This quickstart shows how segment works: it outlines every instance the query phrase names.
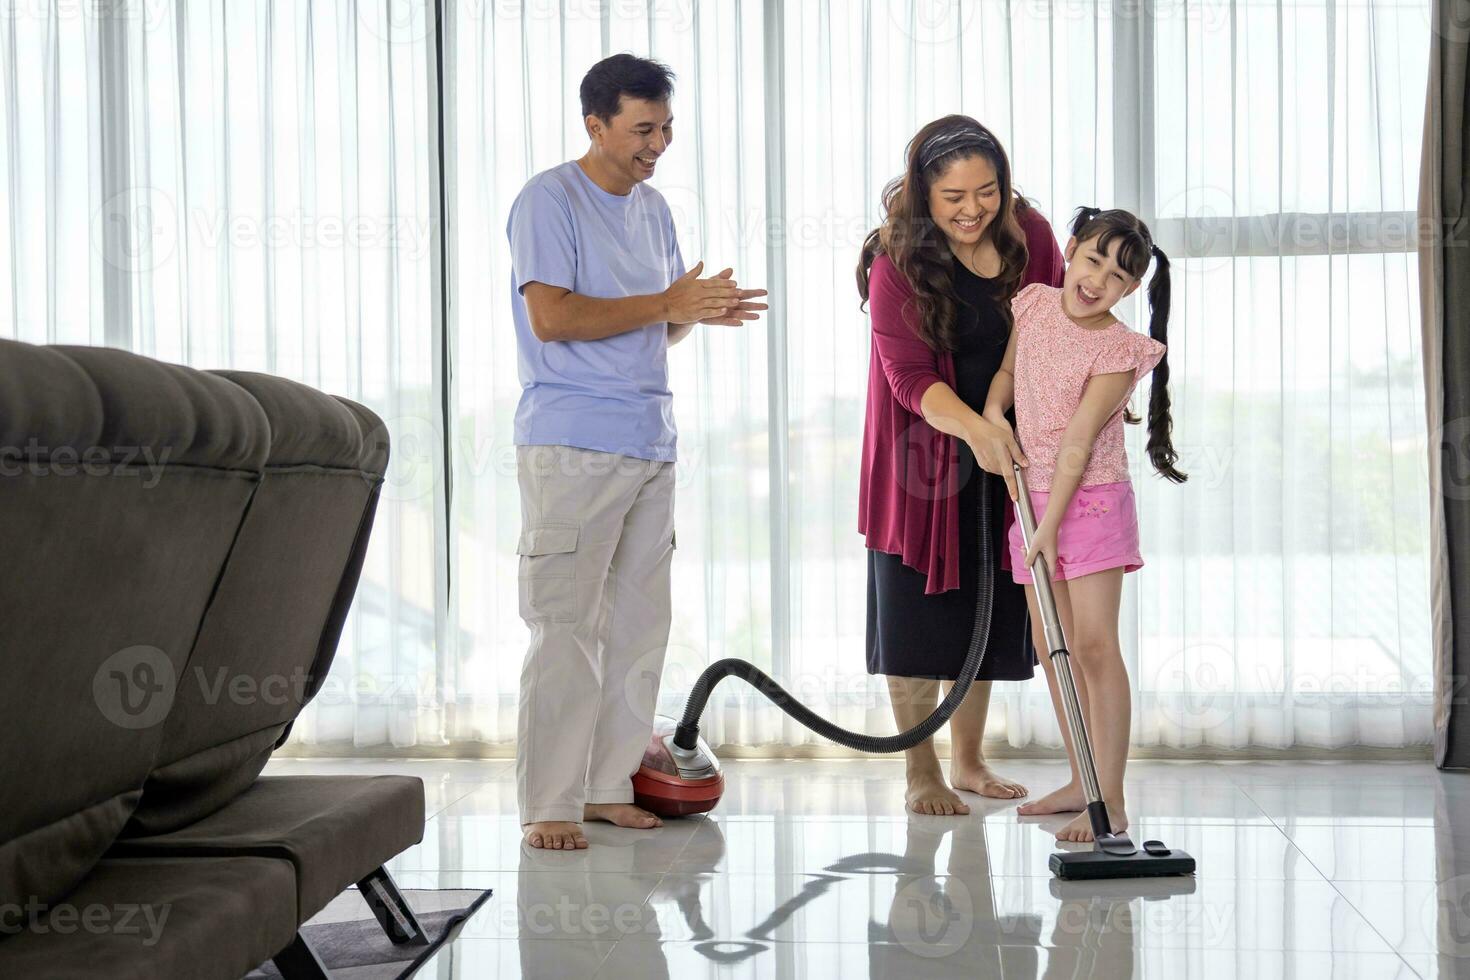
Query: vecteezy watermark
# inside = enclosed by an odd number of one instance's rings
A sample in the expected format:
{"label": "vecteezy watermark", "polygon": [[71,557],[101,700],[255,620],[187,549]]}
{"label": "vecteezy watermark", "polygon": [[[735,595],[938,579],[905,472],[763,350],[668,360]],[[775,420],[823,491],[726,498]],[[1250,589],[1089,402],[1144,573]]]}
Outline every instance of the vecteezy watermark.
{"label": "vecteezy watermark", "polygon": [[93,20],[127,21],[136,24],[144,33],[171,28],[177,0],[0,0],[0,20],[58,22]]}
{"label": "vecteezy watermark", "polygon": [[686,32],[692,28],[698,0],[462,0],[455,13],[462,20],[469,19],[477,21],[488,15],[492,18],[503,20],[552,21],[599,24],[606,18],[615,21],[656,23],[677,32]]}
{"label": "vecteezy watermark", "polygon": [[407,261],[427,259],[432,238],[430,218],[412,213],[392,214],[308,212],[301,209],[263,214],[192,205],[181,206],[172,193],[158,187],[139,185],[114,193],[93,213],[90,232],[92,247],[110,266],[129,273],[154,272],[174,259],[181,240],[211,252],[226,248],[237,251],[286,249],[364,252],[372,249],[389,252]]}
{"label": "vecteezy watermark", "polygon": [[979,5],[968,0],[915,0],[907,4],[888,4],[890,28],[896,35],[921,44],[950,44],[961,37]]}
{"label": "vecteezy watermark", "polygon": [[958,452],[958,438],[945,439],[935,435],[935,431],[927,421],[920,420],[900,432],[892,447],[890,466],[908,496],[925,501],[948,498],[957,495],[969,480],[976,478],[977,467],[973,454]]}
{"label": "vecteezy watermark", "polygon": [[[558,476],[594,479],[646,475],[657,463],[634,454],[641,451],[630,447],[622,452],[597,452],[549,446],[520,447],[474,431],[469,425],[446,440],[440,420],[425,414],[403,414],[384,420],[393,447],[383,485],[382,500],[394,502],[411,502],[427,498],[440,483],[447,449],[456,479],[470,482],[488,478],[516,480],[524,465],[539,477]],[[707,445],[691,440],[681,443],[675,468],[674,488],[682,490],[721,471],[705,469],[719,462],[711,457]]]}
{"label": "vecteezy watermark", "polygon": [[[1378,669],[1363,663],[1330,671],[1315,671],[1299,667],[1288,672],[1282,660],[1261,657],[1243,647],[1239,651],[1219,642],[1184,643],[1163,658],[1156,668],[1143,666],[1139,689],[1156,704],[1160,717],[1181,731],[1205,732],[1239,721],[1246,706],[1264,701],[1314,707],[1352,709],[1368,701],[1376,707],[1429,707],[1434,700],[1435,678],[1430,674],[1414,674],[1396,665]],[[1464,677],[1450,682],[1457,702],[1463,695]]]}
{"label": "vecteezy watermark", "polygon": [[429,0],[381,0],[377,3],[355,4],[359,25],[366,34],[389,44],[419,44],[427,38],[430,28],[430,19],[428,9]]}
{"label": "vecteezy watermark", "polygon": [[291,247],[305,249],[353,250],[386,249],[408,259],[426,259],[431,241],[431,225],[428,218],[413,215],[329,214],[308,215],[300,209],[265,216],[191,209],[188,214],[190,234],[207,248],[214,249],[225,243],[236,249],[264,248],[273,249]]}
{"label": "vecteezy watermark", "polygon": [[[651,724],[659,712],[661,690],[667,696],[683,697],[694,685],[708,664],[706,658],[697,651],[687,646],[671,643],[665,647],[653,647],[639,657],[628,670],[623,679],[625,705],[635,718],[646,724]],[[674,707],[667,709],[679,713]]]}
{"label": "vecteezy watermark", "polygon": [[48,904],[33,895],[24,904],[0,903],[0,937],[22,933],[70,935],[80,932],[98,935],[142,935],[141,945],[150,948],[158,942],[172,908],[171,904],[123,903],[91,903],[79,906],[71,903]]}
{"label": "vecteezy watermark", "polygon": [[298,666],[287,672],[248,673],[221,666],[192,665],[179,673],[169,657],[157,647],[142,645],[121,650],[108,657],[93,674],[93,699],[104,718],[125,729],[139,730],[161,723],[179,700],[205,706],[302,705],[311,699],[328,706],[422,704],[424,681],[414,672],[383,676],[362,670],[345,677],[337,675],[319,677]]}
{"label": "vecteezy watermark", "polygon": [[618,938],[630,935],[657,936],[660,932],[657,914],[646,905],[630,902],[615,904],[575,901],[568,894],[562,894],[549,901],[529,900],[524,896],[515,905],[505,904],[500,905],[500,921],[493,934],[504,935],[513,928],[523,938],[541,937],[572,938]]}
{"label": "vecteezy watermark", "polygon": [[173,197],[154,187],[140,186],[125,189],[110,196],[92,215],[90,234],[93,249],[110,265],[124,273],[149,273],[170,261],[176,252],[180,231],[179,218]]}
{"label": "vecteezy watermark", "polygon": [[1421,920],[1424,936],[1434,941],[1434,946],[1440,955],[1461,958],[1470,957],[1470,875],[1459,875],[1433,885],[1421,906]]}
{"label": "vecteezy watermark", "polygon": [[[1197,898],[1160,900],[1110,896],[1105,892],[1082,899],[1064,899],[1056,909],[1050,943],[1068,948],[1089,947],[1114,938],[1133,942],[1156,936],[1191,937],[1202,948],[1218,948],[1227,945],[1240,929],[1235,903],[1203,901]],[[1009,928],[1003,921],[1002,932]]]}
{"label": "vecteezy watermark", "polygon": [[[876,217],[861,207],[814,206],[810,209],[773,212],[758,204],[742,208],[726,203],[725,197],[687,185],[671,184],[659,188],[668,205],[677,236],[691,265],[695,256],[690,252],[702,242],[719,242],[739,250],[779,247],[800,251],[837,249],[855,252],[876,222]],[[915,236],[940,235],[931,221],[915,221]],[[735,279],[745,285],[744,278],[754,272],[735,264]],[[710,275],[719,268],[706,265]]]}
{"label": "vecteezy watermark", "polygon": [[971,893],[963,881],[955,876],[920,875],[912,878],[902,878],[890,906],[889,929],[895,939],[905,948],[916,955],[926,958],[937,958],[949,955],[968,942],[975,926],[975,911]]}
{"label": "vecteezy watermark", "polygon": [[1182,645],[1162,662],[1153,676],[1152,690],[1158,692],[1158,709],[1163,717],[1179,729],[1191,731],[1212,730],[1228,722],[1234,713],[1238,666],[1232,654],[1219,644],[1202,642]]}
{"label": "vecteezy watermark", "polygon": [[1462,416],[1447,421],[1429,435],[1429,451],[1438,454],[1440,467],[1441,491],[1446,498],[1459,501],[1470,499],[1470,417]]}
{"label": "vecteezy watermark", "polygon": [[150,728],[164,720],[173,704],[176,690],[176,673],[169,657],[159,648],[146,645],[137,645],[120,650],[106,659],[95,672],[93,682],[94,701],[105,718],[120,728],[138,730]]}
{"label": "vecteezy watermark", "polygon": [[[106,659],[93,675],[93,698],[99,710],[107,720],[124,729],[139,730],[156,726],[167,717],[180,692],[179,678],[169,657],[156,646],[138,645],[118,651]],[[272,705],[299,704],[303,702],[311,679],[303,670],[291,675],[269,674],[262,677],[232,672],[224,666],[210,672],[196,665],[184,674],[185,678],[197,686],[199,702],[208,705],[227,703],[242,705],[261,703]]]}
{"label": "vecteezy watermark", "polygon": [[[479,25],[488,21],[516,31],[518,24],[544,22],[560,23],[564,28],[595,28],[603,22],[656,24],[677,34],[687,33],[693,29],[697,0],[454,0],[451,12],[459,33],[480,34]],[[430,31],[429,0],[381,0],[356,5],[360,27],[366,34],[389,44],[421,44]]]}
{"label": "vecteezy watermark", "polygon": [[102,447],[47,446],[32,436],[24,446],[0,446],[0,477],[70,477],[80,475],[95,477],[144,478],[143,487],[152,490],[161,480],[171,454],[171,447],[131,446]]}

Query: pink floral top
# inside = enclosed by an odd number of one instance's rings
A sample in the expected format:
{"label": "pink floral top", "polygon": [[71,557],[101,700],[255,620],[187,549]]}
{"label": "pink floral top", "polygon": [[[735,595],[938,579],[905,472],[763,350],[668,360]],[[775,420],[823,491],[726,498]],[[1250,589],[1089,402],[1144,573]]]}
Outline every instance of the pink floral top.
{"label": "pink floral top", "polygon": [[[1120,322],[1103,329],[1083,328],[1070,319],[1062,309],[1062,289],[1042,284],[1028,285],[1011,300],[1017,339],[1015,374],[1015,405],[1018,438],[1030,465],[1025,474],[1030,490],[1049,490],[1064,431],[1079,406],[1089,377],[1132,370],[1134,374],[1129,393],[1155,366],[1167,350],[1164,345]],[[1121,406],[1100,429],[1079,488],[1128,481],[1129,471],[1124,441],[1123,410]]]}

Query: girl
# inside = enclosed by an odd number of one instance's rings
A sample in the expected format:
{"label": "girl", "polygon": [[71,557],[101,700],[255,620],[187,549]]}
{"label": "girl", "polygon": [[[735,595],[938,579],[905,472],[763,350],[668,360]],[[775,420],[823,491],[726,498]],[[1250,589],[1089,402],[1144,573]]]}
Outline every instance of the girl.
{"label": "girl", "polygon": [[[1123,784],[1130,725],[1130,689],[1117,634],[1123,574],[1142,567],[1136,512],[1124,443],[1123,421],[1139,422],[1125,406],[1137,382],[1154,371],[1149,407],[1147,454],[1156,471],[1173,482],[1184,482],[1172,444],[1165,338],[1170,296],[1169,263],[1142,221],[1126,211],[1081,208],[1064,253],[1068,263],[1061,288],[1035,284],[1020,290],[1012,302],[1014,324],[1002,365],[989,389],[984,416],[998,426],[1013,403],[1033,508],[1041,516],[1033,542],[1024,557],[1019,522],[1010,524],[1008,566],[1025,590],[1036,648],[1046,650],[1031,570],[1038,553],[1045,556],[1076,677],[1076,687],[1095,754],[1101,790],[1115,831],[1127,829]],[[1041,658],[1071,763],[1071,782],[1042,798],[1017,808],[1022,815],[1082,810],[1086,803],[1052,663],[1045,654]],[[1114,305],[1137,289],[1152,260],[1157,262],[1148,293],[1151,314],[1148,338],[1131,330],[1111,313]],[[1094,837],[1084,812],[1056,833],[1059,841],[1091,841]]]}
{"label": "girl", "polygon": [[[906,752],[906,809],[923,814],[962,815],[970,811],[955,789],[1006,800],[1026,796],[1026,788],[992,770],[981,749],[992,681],[1029,681],[1034,670],[1023,589],[1004,575],[1006,486],[1017,450],[1009,421],[994,426],[979,415],[1010,337],[1010,300],[1027,283],[1061,284],[1062,256],[1047,220],[1012,188],[1010,161],[995,134],[970,117],[952,114],[925,125],[907,145],[905,172],[884,190],[885,221],[866,238],[857,275],[859,294],[871,305],[872,351],[859,489],[859,528],[868,546],[867,663],[869,673],[886,675],[898,731],[906,730],[933,713],[943,681],[953,686],[966,659],[981,589],[989,583],[990,630],[987,654],[963,703],[950,720],[952,742],[949,781],[945,780],[932,739]],[[978,516],[984,493],[994,513],[990,568],[984,568]]]}

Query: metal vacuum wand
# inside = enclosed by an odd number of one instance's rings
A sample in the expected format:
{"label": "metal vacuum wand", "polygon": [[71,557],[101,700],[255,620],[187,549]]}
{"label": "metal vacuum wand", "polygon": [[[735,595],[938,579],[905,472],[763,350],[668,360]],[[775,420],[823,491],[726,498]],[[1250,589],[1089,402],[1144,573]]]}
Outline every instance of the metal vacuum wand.
{"label": "metal vacuum wand", "polygon": [[[1031,571],[1042,616],[1044,632],[1050,658],[1055,669],[1069,729],[1083,784],[1091,826],[1099,848],[1110,854],[1121,855],[1136,854],[1137,850],[1126,833],[1113,833],[1100,790],[1093,754],[1072,672],[1064,633],[1059,619],[1051,583],[1051,573],[1044,555],[1038,555]],[[1017,491],[1017,505],[1025,548],[1028,552],[1038,527],[1021,465],[1013,462]]]}

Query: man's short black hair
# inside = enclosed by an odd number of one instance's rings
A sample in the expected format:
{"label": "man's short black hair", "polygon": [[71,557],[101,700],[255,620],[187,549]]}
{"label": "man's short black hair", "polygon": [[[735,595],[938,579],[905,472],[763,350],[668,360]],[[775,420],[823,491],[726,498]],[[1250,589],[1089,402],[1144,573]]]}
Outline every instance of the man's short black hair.
{"label": "man's short black hair", "polygon": [[618,113],[622,94],[633,98],[657,102],[667,101],[672,94],[675,75],[666,65],[626,53],[621,53],[607,58],[594,65],[583,78],[580,87],[580,95],[583,117],[594,115],[608,123]]}

